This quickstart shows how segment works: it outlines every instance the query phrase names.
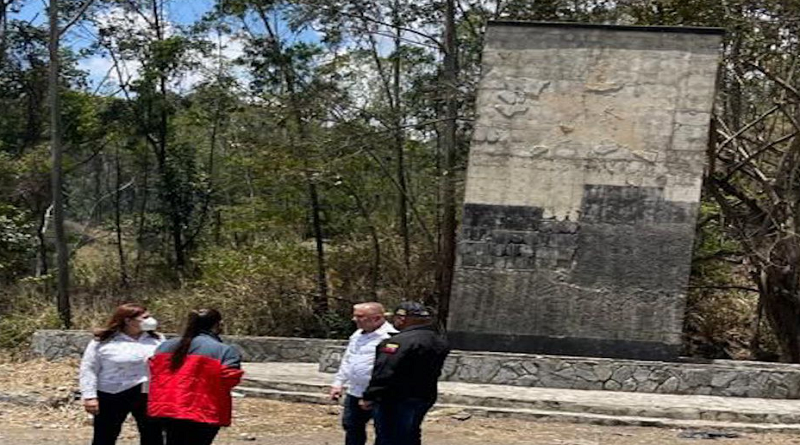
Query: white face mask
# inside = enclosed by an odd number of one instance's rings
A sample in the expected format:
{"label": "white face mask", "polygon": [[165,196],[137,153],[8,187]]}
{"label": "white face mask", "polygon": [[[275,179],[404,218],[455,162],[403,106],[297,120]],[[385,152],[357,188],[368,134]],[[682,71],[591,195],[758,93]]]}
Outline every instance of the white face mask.
{"label": "white face mask", "polygon": [[140,325],[140,329],[144,331],[153,331],[158,327],[158,323],[156,319],[155,318],[151,316],[141,321]]}

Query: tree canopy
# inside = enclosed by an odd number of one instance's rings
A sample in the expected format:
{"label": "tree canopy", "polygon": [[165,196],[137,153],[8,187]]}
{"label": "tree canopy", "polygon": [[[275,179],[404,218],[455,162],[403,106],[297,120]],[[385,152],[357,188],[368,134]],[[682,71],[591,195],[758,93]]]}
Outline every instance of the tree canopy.
{"label": "tree canopy", "polygon": [[[723,27],[727,31],[724,46],[686,326],[688,352],[706,356],[763,358],[774,354],[787,361],[800,361],[800,281],[798,231],[800,223],[800,97],[796,58],[800,33],[800,4],[775,0],[522,1],[444,0],[216,0],[205,13],[188,21],[174,16],[185,3],[178,0],[56,0],[57,28],[30,14],[31,1],[0,0],[0,249],[1,313],[17,334],[70,321],[81,327],[96,322],[107,308],[123,300],[139,299],[176,321],[185,309],[201,301],[240,314],[230,327],[233,332],[253,334],[339,336],[347,332],[350,303],[374,298],[389,303],[406,298],[424,299],[446,314],[458,219],[486,21],[496,19]],[[72,314],[57,314],[54,297],[66,298]],[[59,271],[68,271],[72,279],[61,297]],[[55,56],[47,52],[55,34],[59,43]]]}

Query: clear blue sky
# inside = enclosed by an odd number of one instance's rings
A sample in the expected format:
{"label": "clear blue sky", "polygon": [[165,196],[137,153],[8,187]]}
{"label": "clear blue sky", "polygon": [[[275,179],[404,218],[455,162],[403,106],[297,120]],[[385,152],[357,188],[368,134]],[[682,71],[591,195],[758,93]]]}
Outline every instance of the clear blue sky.
{"label": "clear blue sky", "polygon": [[[188,24],[194,22],[212,7],[214,0],[175,0],[167,3],[170,19],[179,24]],[[13,17],[25,20],[30,20],[36,18],[35,23],[41,24],[46,21],[45,5],[50,0],[25,0],[21,12]]]}
{"label": "clear blue sky", "polygon": [[[212,8],[216,0],[173,0],[165,2],[167,17],[172,23],[180,25],[190,25],[199,19]],[[24,0],[22,9],[19,13],[11,15],[11,19],[27,20],[39,25],[46,25],[47,20],[46,7],[50,0]],[[106,76],[110,66],[110,61],[97,54],[81,61],[80,68],[88,72],[90,82],[95,85]],[[64,45],[77,49],[84,48],[92,44],[95,37],[94,32],[84,27],[74,27],[64,40]],[[319,42],[319,35],[314,30],[308,30],[294,37],[307,42]],[[279,27],[284,23],[279,23]]]}

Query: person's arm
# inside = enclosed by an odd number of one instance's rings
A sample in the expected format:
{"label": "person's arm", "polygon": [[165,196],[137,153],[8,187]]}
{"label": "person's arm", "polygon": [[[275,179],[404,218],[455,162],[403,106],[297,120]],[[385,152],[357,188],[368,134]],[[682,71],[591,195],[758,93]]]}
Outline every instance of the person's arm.
{"label": "person's arm", "polygon": [[375,364],[373,368],[371,379],[368,387],[365,391],[362,398],[368,402],[379,401],[389,392],[397,389],[399,377],[402,372],[402,368],[404,363],[412,353],[413,347],[413,343],[391,338],[381,342],[377,347]]}
{"label": "person's arm", "polygon": [[80,390],[86,411],[93,415],[99,413],[99,405],[97,399],[97,383],[101,365],[97,352],[99,342],[93,339],[89,343],[86,348],[82,357],[79,373],[79,382]]}
{"label": "person's arm", "polygon": [[332,383],[330,388],[329,395],[332,400],[338,400],[342,395],[344,386],[347,382],[347,377],[349,373],[351,365],[351,349],[354,348],[354,341],[352,336],[341,360],[340,365]]}
{"label": "person's arm", "polygon": [[241,369],[241,356],[235,348],[229,346],[223,355],[221,362],[222,362],[222,366],[221,377],[222,383],[226,388],[230,389],[239,384],[244,373]]}

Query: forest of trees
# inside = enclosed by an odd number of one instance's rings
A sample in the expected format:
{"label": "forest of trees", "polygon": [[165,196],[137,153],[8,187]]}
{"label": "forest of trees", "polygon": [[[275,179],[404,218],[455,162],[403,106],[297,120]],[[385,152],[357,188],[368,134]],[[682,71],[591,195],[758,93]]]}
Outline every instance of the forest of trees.
{"label": "forest of trees", "polygon": [[[348,332],[350,304],[369,298],[391,303],[407,298],[422,299],[446,315],[460,207],[485,23],[497,19],[644,25],[710,26],[726,28],[718,96],[708,150],[709,159],[686,318],[686,354],[710,357],[758,358],[800,362],[800,90],[797,62],[800,39],[800,3],[776,0],[213,0],[55,0],[31,14],[32,0],[0,0],[0,348],[22,344],[33,329],[47,327],[89,328],[122,300],[144,301],[171,329],[187,308],[211,304],[229,315],[228,332],[255,335],[341,336]],[[206,9],[189,21],[177,14],[190,3]]]}

